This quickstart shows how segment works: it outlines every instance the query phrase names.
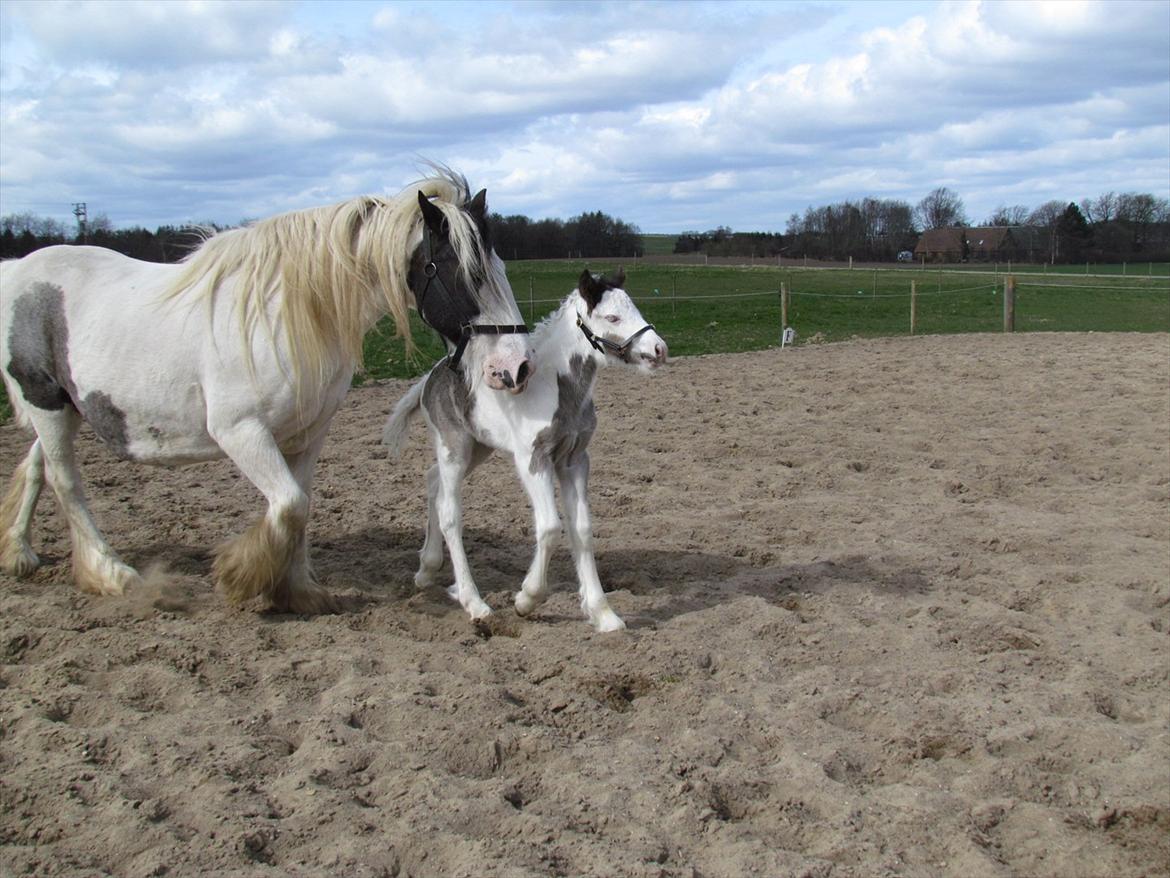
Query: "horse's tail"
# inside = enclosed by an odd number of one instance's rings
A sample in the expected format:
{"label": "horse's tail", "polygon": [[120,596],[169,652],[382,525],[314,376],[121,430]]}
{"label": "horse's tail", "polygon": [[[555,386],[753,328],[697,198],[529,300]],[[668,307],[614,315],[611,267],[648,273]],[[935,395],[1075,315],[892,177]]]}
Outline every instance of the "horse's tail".
{"label": "horse's tail", "polygon": [[404,397],[398,402],[389,416],[384,427],[382,441],[390,449],[389,454],[392,459],[397,459],[401,454],[410,424],[420,409],[422,396],[426,381],[425,377],[413,385]]}

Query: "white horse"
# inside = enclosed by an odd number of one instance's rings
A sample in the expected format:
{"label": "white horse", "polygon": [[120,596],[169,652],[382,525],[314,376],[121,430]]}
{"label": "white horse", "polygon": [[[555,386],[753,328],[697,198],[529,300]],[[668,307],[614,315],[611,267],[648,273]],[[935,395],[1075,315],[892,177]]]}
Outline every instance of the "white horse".
{"label": "white horse", "polygon": [[335,205],[282,215],[208,238],[182,265],[146,264],[100,248],[58,246],[0,265],[0,369],[20,423],[35,430],[36,438],[0,506],[0,569],[25,576],[40,564],[29,542],[32,514],[46,474],[71,528],[74,578],[82,591],[117,595],[140,580],[109,546],[88,511],[74,452],[74,436],[83,419],[120,459],[171,466],[228,456],[263,494],[268,504],[266,515],[244,534],[217,549],[212,574],[233,604],[258,596],[277,610],[305,613],[336,610],[332,597],[313,579],[305,534],[314,466],[331,420],[350,386],[367,330],[388,313],[412,350],[407,308],[416,305],[421,316],[465,356],[467,388],[521,391],[531,371],[529,341],[501,262],[490,247],[484,191],[471,198],[465,178],[438,166],[435,173],[392,198],[361,197]]}
{"label": "white horse", "polygon": [[442,565],[444,538],[452,560],[455,582],[447,591],[476,620],[492,612],[476,588],[462,543],[461,482],[496,449],[511,454],[534,511],[537,549],[514,605],[518,613],[526,616],[548,597],[547,567],[560,530],[553,480],[559,481],[570,543],[580,587],[582,609],[597,631],[614,631],[626,627],[606,600],[596,568],[588,490],[590,463],[587,447],[597,423],[592,395],[598,369],[610,363],[625,363],[649,373],[667,361],[667,344],[644,319],[624,289],[624,273],[612,280],[583,272],[578,285],[557,310],[533,330],[534,355],[541,365],[522,397],[472,392],[442,365],[412,387],[391,413],[382,438],[396,453],[401,450],[411,418],[421,408],[430,427],[438,463],[428,471],[428,522],[415,583],[422,588],[433,584]]}

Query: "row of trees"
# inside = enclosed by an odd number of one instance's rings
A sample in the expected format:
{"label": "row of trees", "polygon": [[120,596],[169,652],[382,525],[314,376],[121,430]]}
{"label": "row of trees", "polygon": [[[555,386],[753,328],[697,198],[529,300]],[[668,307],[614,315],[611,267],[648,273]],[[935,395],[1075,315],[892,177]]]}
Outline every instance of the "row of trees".
{"label": "row of trees", "polygon": [[[674,253],[704,253],[710,256],[807,256],[818,259],[889,261],[914,248],[921,230],[971,227],[962,198],[946,187],[938,187],[914,206],[902,200],[868,198],[815,207],[790,215],[785,233],[735,232],[726,227],[680,234],[674,245]],[[1145,193],[1108,193],[1076,203],[1052,200],[1032,209],[1024,205],[998,206],[981,225],[1011,227],[1014,244],[1028,261],[1073,262],[1170,261],[1170,201]],[[641,233],[637,227],[597,211],[564,220],[492,215],[494,246],[502,258],[511,260],[565,258],[632,257],[643,255]],[[142,228],[115,230],[103,215],[89,222],[84,234],[72,235],[61,222],[27,213],[0,217],[0,258],[20,257],[40,247],[63,243],[89,243],[110,248],[145,261],[176,262],[202,237],[199,230],[165,225],[152,232]]]}
{"label": "row of trees", "polygon": [[493,244],[501,258],[509,260],[599,257],[635,257],[643,254],[641,231],[635,226],[598,211],[583,213],[566,221],[555,219],[534,220],[522,215],[503,216],[493,213],[491,220]]}
{"label": "row of trees", "polygon": [[790,216],[787,228],[788,254],[823,259],[845,259],[852,257],[865,261],[893,261],[901,251],[913,249],[918,237],[914,219],[914,211],[908,203],[900,200],[866,198],[859,202],[846,201],[820,207],[808,207],[802,216],[794,213]]}
{"label": "row of trees", "polygon": [[[1032,209],[1024,205],[998,206],[980,226],[1012,227],[1015,242],[1030,261],[1075,262],[1167,261],[1170,257],[1170,201],[1145,193],[1109,193],[1077,203],[1052,200]],[[859,202],[848,201],[817,208],[809,207],[803,215],[793,214],[788,221],[786,252],[826,259],[888,260],[915,246],[920,230],[972,227],[961,196],[946,187],[938,187],[913,207],[904,201],[865,199]]]}
{"label": "row of trees", "polygon": [[785,249],[784,236],[777,233],[759,232],[736,233],[725,226],[706,232],[685,232],[676,239],[673,249],[673,253],[704,253],[709,256],[723,257],[730,256],[753,256],[766,257],[780,255]]}
{"label": "row of trees", "polygon": [[[533,259],[579,257],[633,257],[642,255],[641,234],[637,227],[599,212],[582,214],[567,221],[552,219],[535,221],[523,216],[492,215],[493,242],[497,252],[505,259]],[[0,217],[0,259],[21,257],[41,247],[66,243],[86,243],[109,248],[141,260],[160,262],[179,261],[204,235],[197,229],[163,226],[152,232],[141,227],[117,230],[103,217],[89,223],[84,233],[73,234],[59,221],[27,213]]]}

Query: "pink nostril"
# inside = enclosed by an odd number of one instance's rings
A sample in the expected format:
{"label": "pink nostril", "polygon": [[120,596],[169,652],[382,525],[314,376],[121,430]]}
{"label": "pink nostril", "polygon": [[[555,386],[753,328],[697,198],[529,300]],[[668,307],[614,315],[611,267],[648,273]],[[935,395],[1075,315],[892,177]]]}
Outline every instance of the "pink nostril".
{"label": "pink nostril", "polygon": [[517,386],[523,386],[527,381],[530,376],[531,371],[529,361],[527,360],[521,362],[516,371],[516,380],[515,382]]}

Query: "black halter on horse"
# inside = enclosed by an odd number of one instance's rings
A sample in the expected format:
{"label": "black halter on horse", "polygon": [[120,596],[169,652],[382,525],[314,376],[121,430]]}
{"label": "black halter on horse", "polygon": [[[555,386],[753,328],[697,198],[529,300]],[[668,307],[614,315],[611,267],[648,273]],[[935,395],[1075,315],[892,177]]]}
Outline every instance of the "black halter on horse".
{"label": "black halter on horse", "polygon": [[423,226],[423,273],[426,279],[424,286],[416,295],[419,315],[430,326],[454,344],[456,349],[448,356],[448,365],[453,370],[458,370],[465,349],[473,336],[478,335],[526,334],[530,331],[526,325],[510,325],[474,324],[469,321],[460,324],[458,337],[452,337],[436,327],[427,319],[423,302],[433,282],[444,297],[450,302],[454,302],[454,297],[440,276],[434,253],[430,227],[424,221]]}

